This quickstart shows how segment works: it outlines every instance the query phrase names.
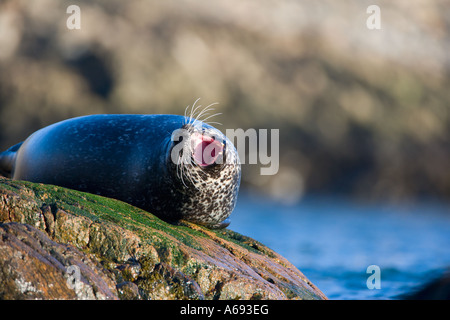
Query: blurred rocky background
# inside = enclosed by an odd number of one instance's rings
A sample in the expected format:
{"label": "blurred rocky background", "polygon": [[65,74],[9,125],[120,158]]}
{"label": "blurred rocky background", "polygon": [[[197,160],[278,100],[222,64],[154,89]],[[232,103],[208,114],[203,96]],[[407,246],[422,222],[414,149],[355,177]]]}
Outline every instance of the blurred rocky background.
{"label": "blurred rocky background", "polygon": [[[260,165],[244,165],[243,188],[259,191],[285,203],[295,203],[306,193],[329,193],[375,199],[400,200],[423,196],[450,200],[450,1],[434,0],[373,1],[217,0],[212,2],[189,0],[180,1],[117,0],[87,1],[34,0],[0,0],[0,149],[4,149],[22,140],[39,128],[70,117],[98,113],[184,113],[185,108],[199,98],[202,105],[218,102],[217,111],[224,113],[214,119],[224,124],[217,127],[223,131],[228,128],[280,129],[280,170],[273,176],[260,176]],[[366,27],[367,7],[373,3],[381,7],[381,30],[370,30]],[[81,30],[69,30],[66,25],[68,6],[74,4],[81,8]]]}

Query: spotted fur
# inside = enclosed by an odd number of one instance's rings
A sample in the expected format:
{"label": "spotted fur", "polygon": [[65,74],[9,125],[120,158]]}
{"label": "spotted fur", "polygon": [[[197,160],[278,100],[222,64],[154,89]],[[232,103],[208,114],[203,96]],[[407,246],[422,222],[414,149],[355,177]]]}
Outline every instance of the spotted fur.
{"label": "spotted fur", "polygon": [[[197,132],[207,136],[211,136],[224,142],[224,155],[222,163],[218,164],[214,164],[205,168],[198,165],[193,161],[182,161],[184,155],[180,155],[179,161],[172,165],[172,171],[183,173],[176,176],[180,192],[180,197],[184,199],[181,203],[180,209],[183,219],[214,228],[223,226],[224,220],[228,218],[235,206],[239,188],[241,173],[241,167],[237,151],[231,142],[218,130],[204,123],[197,122],[194,126],[191,121],[182,127],[192,134]],[[193,151],[188,148],[182,149],[191,153],[187,155],[189,159]],[[190,146],[190,140],[183,142]]]}

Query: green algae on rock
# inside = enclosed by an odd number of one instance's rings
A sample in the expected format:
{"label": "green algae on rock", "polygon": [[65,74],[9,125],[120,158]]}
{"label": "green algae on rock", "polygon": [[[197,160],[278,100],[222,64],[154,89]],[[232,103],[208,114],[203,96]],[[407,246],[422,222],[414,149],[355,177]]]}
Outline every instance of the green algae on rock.
{"label": "green algae on rock", "polygon": [[[0,245],[0,278],[5,285],[0,291],[0,298],[5,299],[241,299],[326,299],[325,295],[318,289],[294,266],[278,254],[257,241],[229,230],[211,230],[183,221],[176,225],[169,224],[149,213],[120,201],[54,186],[21,181],[13,181],[0,176],[0,231],[5,235]],[[79,267],[83,291],[76,292],[63,281],[68,278],[67,269],[71,264]],[[21,265],[13,257],[19,254],[23,257]]]}

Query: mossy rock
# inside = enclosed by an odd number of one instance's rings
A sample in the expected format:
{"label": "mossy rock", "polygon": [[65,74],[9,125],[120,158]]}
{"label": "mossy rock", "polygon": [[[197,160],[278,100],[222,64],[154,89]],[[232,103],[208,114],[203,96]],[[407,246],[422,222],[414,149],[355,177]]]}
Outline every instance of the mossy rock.
{"label": "mossy rock", "polygon": [[[9,284],[0,290],[0,298],[87,299],[103,298],[108,299],[120,298],[125,299],[326,299],[323,293],[318,289],[294,266],[278,254],[257,241],[229,230],[211,230],[182,220],[177,226],[167,223],[147,212],[120,201],[51,185],[12,180],[0,177],[0,230],[6,235],[11,234],[15,242],[26,242],[13,248],[9,242],[4,240],[0,246],[0,279]],[[54,277],[46,278],[31,265],[12,258],[18,254],[24,257],[21,261],[32,259],[34,252],[38,252],[49,273],[54,272],[61,279],[68,279],[67,268],[74,264],[80,266],[81,278],[85,291],[76,293],[69,284],[64,295],[61,290],[45,291],[44,287],[55,287]],[[48,238],[49,245],[42,249],[33,239],[34,246],[28,244],[38,233],[40,239]],[[69,259],[60,246],[68,247],[67,252],[77,251],[77,259]],[[20,277],[19,284],[28,283],[30,288],[39,286],[39,290],[25,290],[16,282]],[[16,234],[29,233],[26,241]]]}

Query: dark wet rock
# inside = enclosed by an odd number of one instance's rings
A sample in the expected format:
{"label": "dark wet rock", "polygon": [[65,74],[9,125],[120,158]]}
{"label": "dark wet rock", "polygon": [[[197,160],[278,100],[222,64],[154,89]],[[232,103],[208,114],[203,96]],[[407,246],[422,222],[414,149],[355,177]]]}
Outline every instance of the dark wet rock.
{"label": "dark wet rock", "polygon": [[420,287],[412,293],[401,296],[402,299],[421,300],[450,300],[450,270],[448,270],[439,277]]}
{"label": "dark wet rock", "polygon": [[120,299],[125,300],[141,300],[142,298],[139,292],[139,287],[135,284],[132,282],[127,281],[119,283],[116,287],[120,298]]}

